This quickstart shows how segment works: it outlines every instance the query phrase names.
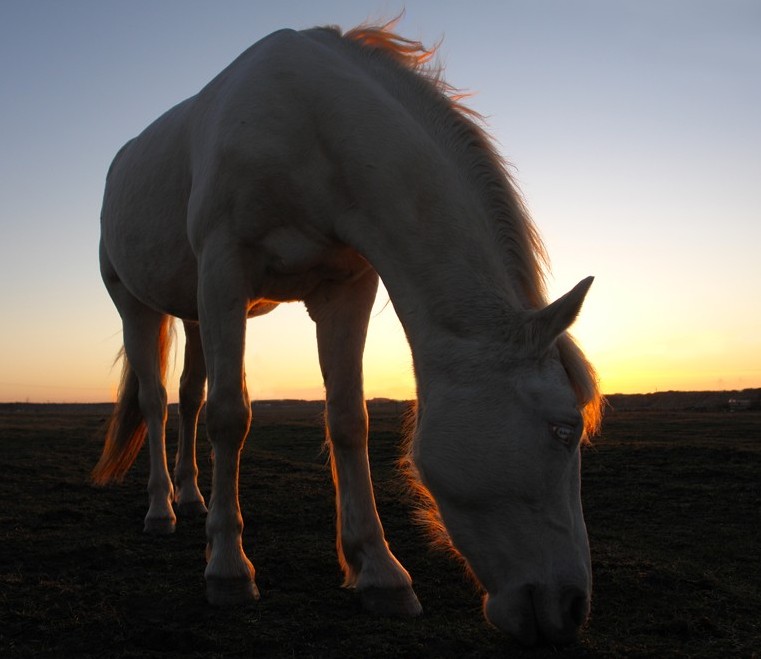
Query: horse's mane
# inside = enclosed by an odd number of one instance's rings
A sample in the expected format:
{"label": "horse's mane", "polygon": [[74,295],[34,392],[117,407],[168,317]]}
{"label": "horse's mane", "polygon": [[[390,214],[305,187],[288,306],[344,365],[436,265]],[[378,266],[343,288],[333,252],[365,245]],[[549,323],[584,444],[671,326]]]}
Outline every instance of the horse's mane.
{"label": "horse's mane", "polygon": [[[453,146],[465,158],[471,175],[484,194],[495,222],[507,266],[529,308],[536,309],[546,306],[545,276],[548,260],[544,245],[521,196],[508,170],[508,165],[498,152],[491,137],[485,130],[483,117],[463,103],[467,95],[448,84],[443,77],[443,67],[434,60],[439,43],[428,49],[420,42],[403,37],[393,31],[398,18],[380,26],[362,25],[343,33],[337,28],[327,28],[341,36],[345,42],[357,45],[361,50],[396,65],[396,69],[414,74],[418,89],[441,109],[452,136]],[[603,402],[596,373],[571,336],[566,333],[557,340],[559,354],[582,410],[587,438],[597,432],[601,421]]]}
{"label": "horse's mane", "polygon": [[484,193],[496,223],[499,238],[505,249],[505,261],[529,307],[538,308],[546,305],[544,271],[548,261],[542,241],[509,174],[506,163],[496,149],[491,138],[483,127],[485,122],[482,116],[463,102],[469,96],[446,82],[443,77],[443,66],[434,60],[439,44],[427,49],[421,42],[408,39],[392,32],[398,18],[382,26],[360,26],[343,34],[344,40],[357,44],[365,51],[374,53],[397,64],[397,68],[413,73],[417,88],[439,110],[452,148],[466,161],[468,173]]}

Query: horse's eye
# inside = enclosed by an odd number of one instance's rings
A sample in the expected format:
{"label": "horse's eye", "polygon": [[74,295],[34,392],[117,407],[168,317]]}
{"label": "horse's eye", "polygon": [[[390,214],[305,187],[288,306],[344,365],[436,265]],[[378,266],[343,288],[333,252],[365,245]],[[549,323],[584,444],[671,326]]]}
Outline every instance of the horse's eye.
{"label": "horse's eye", "polygon": [[550,430],[554,438],[556,439],[566,446],[570,445],[576,434],[576,429],[571,426],[563,424],[550,424]]}

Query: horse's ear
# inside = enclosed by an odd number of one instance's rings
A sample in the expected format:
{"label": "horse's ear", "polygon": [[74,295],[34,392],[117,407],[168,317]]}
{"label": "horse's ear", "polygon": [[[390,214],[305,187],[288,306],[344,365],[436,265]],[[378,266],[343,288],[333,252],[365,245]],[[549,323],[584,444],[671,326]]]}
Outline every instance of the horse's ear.
{"label": "horse's ear", "polygon": [[534,312],[530,322],[531,345],[540,352],[547,350],[562,333],[567,330],[575,320],[595,277],[590,276],[578,283],[572,290],[565,294],[543,309]]}

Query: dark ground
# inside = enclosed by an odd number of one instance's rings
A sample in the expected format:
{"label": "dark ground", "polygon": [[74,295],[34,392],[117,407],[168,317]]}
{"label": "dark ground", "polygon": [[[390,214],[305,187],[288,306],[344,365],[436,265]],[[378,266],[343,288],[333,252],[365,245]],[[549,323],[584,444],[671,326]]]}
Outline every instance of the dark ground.
{"label": "dark ground", "polygon": [[[241,610],[223,611],[209,608],[204,601],[204,533],[202,520],[180,524],[175,535],[161,539],[142,534],[142,520],[146,510],[147,450],[143,452],[123,485],[100,490],[88,485],[88,475],[100,452],[98,430],[107,415],[104,406],[0,406],[0,657],[272,656],[277,657],[602,657],[625,656],[757,657],[761,648],[761,413],[615,412],[607,416],[603,435],[583,455],[583,494],[596,580],[592,616],[578,643],[566,649],[523,650],[486,625],[480,612],[480,596],[456,562],[427,546],[424,533],[410,522],[410,504],[394,466],[398,456],[400,404],[372,405],[371,452],[379,508],[392,549],[409,570],[426,613],[417,620],[374,619],[363,613],[352,593],[341,589],[334,549],[332,485],[323,453],[319,406],[297,405],[255,409],[254,431],[245,448],[241,484],[245,547],[256,567],[261,603]],[[203,492],[209,491],[208,443],[199,441]],[[177,432],[174,416],[169,431],[171,452]]]}

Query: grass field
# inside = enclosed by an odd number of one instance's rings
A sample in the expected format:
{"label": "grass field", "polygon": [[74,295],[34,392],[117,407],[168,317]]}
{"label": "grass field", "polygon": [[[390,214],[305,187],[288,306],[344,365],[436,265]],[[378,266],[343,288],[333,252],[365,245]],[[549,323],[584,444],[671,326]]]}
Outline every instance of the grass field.
{"label": "grass field", "polygon": [[[409,570],[425,612],[415,621],[376,619],[364,614],[353,594],[340,588],[340,574],[335,560],[333,493],[324,453],[319,406],[297,405],[255,409],[254,427],[244,452],[241,486],[245,546],[256,567],[262,599],[257,605],[234,611],[213,610],[204,603],[204,521],[179,524],[175,535],[161,539],[141,533],[147,502],[147,449],[143,452],[123,485],[101,490],[88,485],[88,475],[100,452],[99,429],[107,413],[102,406],[0,406],[0,657],[305,656],[344,657],[601,657],[628,656],[755,657],[761,650],[761,413],[620,412],[607,415],[603,435],[583,454],[583,498],[592,551],[595,589],[591,618],[578,643],[568,648],[522,649],[484,623],[477,591],[454,560],[427,545],[424,532],[411,523],[411,503],[394,465],[399,453],[400,404],[372,405],[371,456],[379,508],[392,549]],[[200,441],[201,488],[208,497],[210,464],[208,442]],[[170,451],[176,437],[176,418],[169,425]]]}

